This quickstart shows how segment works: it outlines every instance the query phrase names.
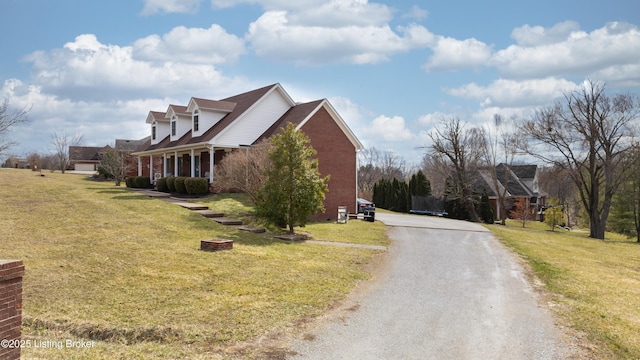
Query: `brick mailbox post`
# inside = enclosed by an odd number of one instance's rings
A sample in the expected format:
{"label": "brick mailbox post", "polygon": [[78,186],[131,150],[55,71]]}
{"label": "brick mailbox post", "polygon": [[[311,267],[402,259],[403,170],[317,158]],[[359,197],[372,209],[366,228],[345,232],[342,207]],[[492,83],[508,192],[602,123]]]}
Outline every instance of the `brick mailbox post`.
{"label": "brick mailbox post", "polygon": [[12,260],[0,260],[0,339],[3,343],[0,347],[0,359],[13,360],[20,360],[20,347],[22,316],[22,280],[24,273],[24,266],[22,261]]}

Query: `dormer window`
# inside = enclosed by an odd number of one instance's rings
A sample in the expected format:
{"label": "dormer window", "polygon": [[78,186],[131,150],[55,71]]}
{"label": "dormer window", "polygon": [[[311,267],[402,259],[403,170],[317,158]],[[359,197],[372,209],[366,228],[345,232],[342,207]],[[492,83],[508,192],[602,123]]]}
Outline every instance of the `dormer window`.
{"label": "dormer window", "polygon": [[156,140],[156,129],[157,123],[154,121],[152,125],[152,140]]}
{"label": "dormer window", "polygon": [[177,123],[176,117],[175,114],[172,118],[171,125],[171,134],[172,136],[176,136],[177,132],[177,127],[176,129]]}
{"label": "dormer window", "polygon": [[193,119],[193,131],[197,132],[198,130],[199,132],[199,112],[196,108],[196,110],[194,110]]}

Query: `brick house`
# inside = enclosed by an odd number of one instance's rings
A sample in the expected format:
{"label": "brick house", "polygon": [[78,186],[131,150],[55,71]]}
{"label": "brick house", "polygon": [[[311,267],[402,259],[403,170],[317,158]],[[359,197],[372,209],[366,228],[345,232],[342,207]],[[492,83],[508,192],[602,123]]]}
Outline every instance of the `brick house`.
{"label": "brick house", "polygon": [[[539,170],[537,165],[514,165],[500,164],[495,167],[499,189],[495,189],[491,176],[487,170],[478,170],[479,180],[475,185],[475,193],[480,194],[486,190],[496,219],[500,219],[502,214],[507,214],[515,208],[516,201],[521,200],[528,204],[532,217],[540,221],[540,215],[545,206],[546,196],[540,192],[538,185],[538,178]],[[501,209],[498,200],[498,193],[503,191],[506,187],[506,209]]]}
{"label": "brick house", "polygon": [[251,146],[277,133],[289,123],[295,124],[297,129],[305,133],[316,151],[321,175],[331,175],[324,204],[326,212],[318,215],[315,219],[336,219],[338,206],[347,206],[350,211],[355,211],[357,190],[357,153],[363,146],[327,99],[323,99],[305,103],[295,103],[279,83],[219,100],[191,98],[187,105],[169,105],[165,112],[149,111],[146,121],[150,126],[151,137],[133,154],[138,156],[138,174],[152,177],[179,176],[202,177],[208,178],[211,184],[214,180],[215,164],[220,162],[225,154],[245,146]]}

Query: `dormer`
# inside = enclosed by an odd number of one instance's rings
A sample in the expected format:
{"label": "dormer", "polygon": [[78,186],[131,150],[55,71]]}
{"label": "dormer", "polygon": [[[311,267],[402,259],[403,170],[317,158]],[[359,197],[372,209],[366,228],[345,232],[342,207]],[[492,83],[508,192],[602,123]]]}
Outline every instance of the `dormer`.
{"label": "dormer", "polygon": [[224,101],[220,101],[197,98],[192,98],[185,110],[191,114],[191,122],[192,136],[195,137],[203,135],[210,128],[235,109],[236,103]]}
{"label": "dormer", "polygon": [[165,115],[169,121],[170,127],[169,135],[170,133],[170,141],[176,141],[179,139],[191,130],[192,122],[192,117],[191,113],[187,111],[185,106],[175,105],[170,105]]}
{"label": "dormer", "polygon": [[151,145],[156,145],[168,136],[170,132],[170,123],[166,117],[166,113],[162,112],[150,111],[145,122],[151,125]]}

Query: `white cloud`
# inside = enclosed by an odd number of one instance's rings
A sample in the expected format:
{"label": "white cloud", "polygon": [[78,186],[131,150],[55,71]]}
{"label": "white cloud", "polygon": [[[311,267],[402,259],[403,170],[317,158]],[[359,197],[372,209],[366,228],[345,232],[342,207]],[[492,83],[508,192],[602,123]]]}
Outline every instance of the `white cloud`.
{"label": "white cloud", "polygon": [[429,15],[428,11],[423,9],[416,5],[413,5],[409,12],[408,12],[401,17],[406,18],[408,18],[418,20],[422,20],[426,19]]}
{"label": "white cloud", "polygon": [[367,137],[371,138],[380,139],[385,142],[402,142],[414,140],[415,136],[406,126],[404,118],[398,116],[390,117],[382,115],[374,119],[368,128],[364,129],[363,132]]}
{"label": "white cloud", "polygon": [[606,81],[606,83],[614,87],[635,87],[640,86],[640,60],[639,63],[616,66],[611,66],[595,72],[590,76],[594,79],[602,79]]}
{"label": "white cloud", "polygon": [[[511,77],[543,77],[563,75],[574,75],[583,76],[596,73],[605,69],[613,67],[619,67],[623,69],[627,66],[640,64],[640,32],[636,26],[624,23],[614,22],[588,33],[576,30],[571,26],[560,26],[561,30],[553,31],[540,30],[537,37],[531,35],[533,30],[520,28],[520,33],[515,36],[521,44],[513,45],[494,54],[492,63],[503,75]],[[564,39],[559,42],[559,35],[564,35]],[[522,44],[532,44],[536,46],[526,46]],[[598,79],[605,81],[609,79]]]}
{"label": "white cloud", "polygon": [[147,136],[149,130],[144,121],[150,109],[165,109],[167,104],[176,99],[151,99],[104,101],[80,101],[60,98],[53,95],[44,93],[39,86],[29,86],[17,80],[6,81],[1,91],[4,94],[11,94],[10,101],[13,106],[32,106],[28,115],[32,122],[24,130],[13,133],[19,142],[19,146],[13,150],[23,154],[30,151],[46,152],[50,150],[49,139],[54,132],[61,132],[69,135],[82,134],[84,139],[83,144],[89,146],[102,146],[114,143],[116,138],[138,139]]}
{"label": "white cloud", "polygon": [[455,116],[456,115],[435,111],[437,112],[422,115],[418,118],[418,122],[422,127],[431,128],[439,124],[443,119],[447,119]]}
{"label": "white cloud", "polygon": [[362,0],[335,0],[328,2],[324,2],[320,5],[289,12],[288,20],[294,25],[332,27],[382,25],[391,20],[392,16],[391,10],[385,5],[381,4],[370,3]]}
{"label": "white cloud", "polygon": [[102,99],[106,100],[127,97],[153,96],[162,97],[168,93],[190,96],[215,96],[211,93],[216,89],[224,89],[230,91],[236,88],[246,89],[246,80],[227,78],[213,66],[208,64],[192,64],[170,61],[155,63],[134,59],[133,48],[129,46],[108,45],[100,43],[93,34],[85,34],[77,37],[74,42],[69,42],[61,49],[55,49],[48,52],[41,51],[31,54],[27,59],[33,63],[32,70],[34,81],[46,91],[59,95],[88,100]]}
{"label": "white cloud", "polygon": [[155,34],[135,41],[133,45],[133,57],[140,60],[159,61],[176,61],[188,63],[217,64],[236,61],[240,55],[245,54],[244,41],[236,36],[228,33],[220,25],[214,24],[209,29],[195,28],[187,28],[183,26],[176,27],[168,33],[161,36]]}
{"label": "white cloud", "polygon": [[434,54],[429,58],[424,66],[429,71],[454,71],[463,68],[471,67],[486,66],[491,58],[492,47],[484,43],[473,38],[462,40],[444,37],[438,37],[436,44],[432,48]]}
{"label": "white cloud", "polygon": [[193,13],[197,11],[201,0],[143,0],[144,4],[144,7],[142,11],[142,15],[152,15],[158,13]]}
{"label": "white cloud", "polygon": [[402,35],[398,35],[387,25],[379,25],[331,27],[296,25],[290,24],[288,12],[282,11],[272,11],[264,14],[251,24],[246,38],[251,44],[255,52],[260,56],[270,59],[308,65],[330,63],[343,63],[366,64],[383,62],[388,60],[390,55],[399,52],[407,51],[413,48],[422,47],[432,41],[433,35],[420,25],[411,25],[405,28],[400,28]]}
{"label": "white cloud", "polygon": [[541,26],[531,26],[527,25],[517,28],[512,31],[512,38],[515,39],[517,44],[521,46],[527,47],[552,44],[565,41],[571,34],[579,31],[579,26],[576,22],[570,21],[566,21],[557,24],[550,28],[545,28]]}
{"label": "white cloud", "polygon": [[542,106],[563,95],[576,89],[577,85],[569,80],[550,77],[549,78],[520,81],[504,79],[500,79],[496,80],[487,86],[482,86],[472,83],[460,87],[444,90],[450,95],[463,98],[477,100],[485,107],[499,106],[501,107]]}

